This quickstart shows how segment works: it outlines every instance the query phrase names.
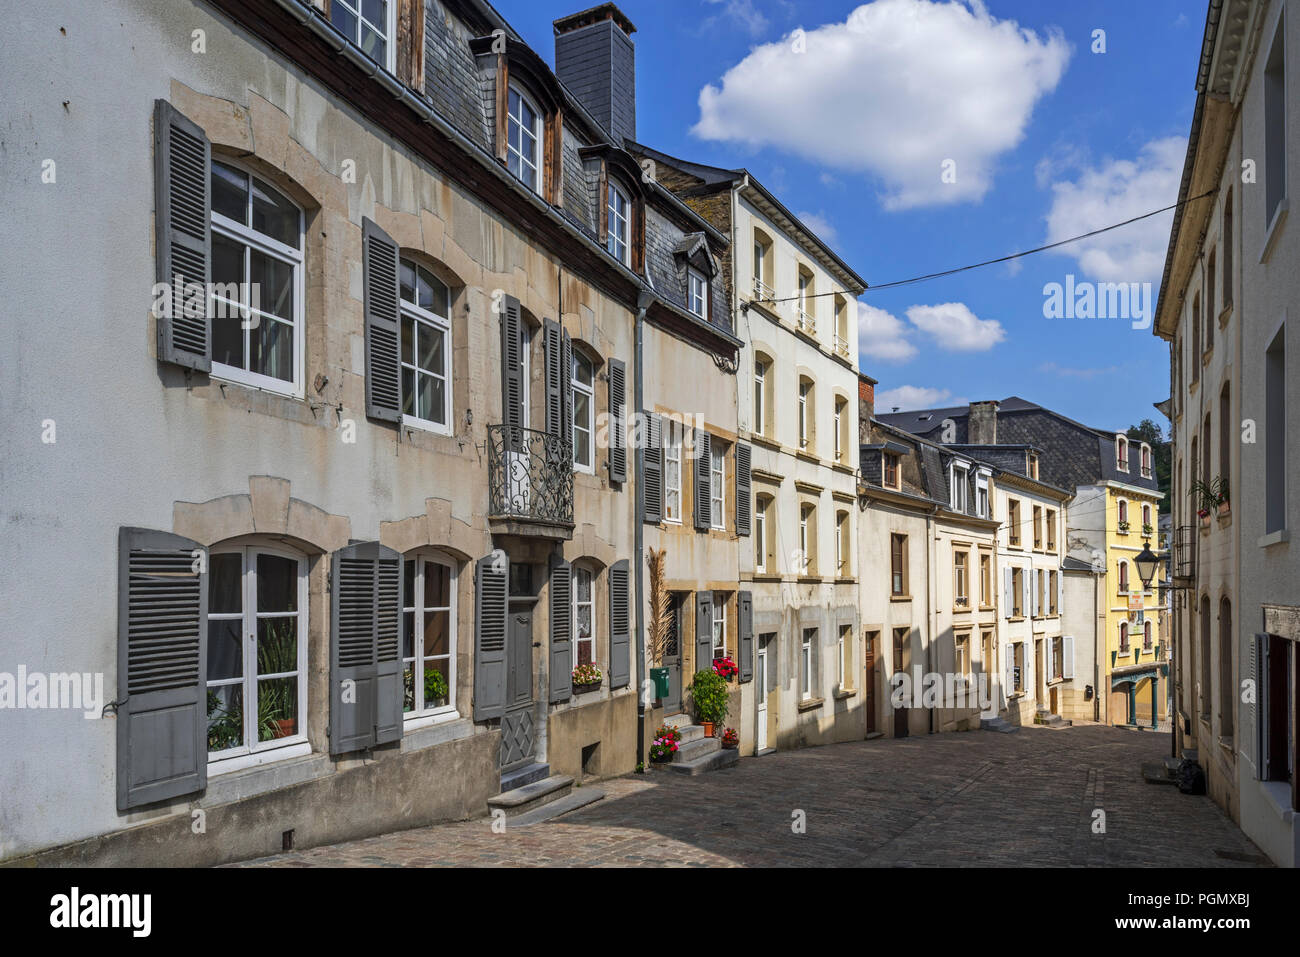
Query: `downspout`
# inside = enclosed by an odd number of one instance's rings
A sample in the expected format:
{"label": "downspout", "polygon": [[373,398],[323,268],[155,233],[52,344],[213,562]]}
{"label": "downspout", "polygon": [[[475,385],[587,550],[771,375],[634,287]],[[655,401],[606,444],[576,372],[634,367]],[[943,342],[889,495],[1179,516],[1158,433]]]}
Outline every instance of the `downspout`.
{"label": "downspout", "polygon": [[[1106,651],[1104,644],[1099,640],[1098,629],[1098,592],[1100,577],[1094,570],[1093,576],[1094,584],[1094,601],[1092,614],[1094,633],[1094,683],[1094,721],[1100,723],[1101,690],[1100,685],[1099,656],[1104,655]],[[1109,688],[1106,695],[1109,696]]]}
{"label": "downspout", "polygon": [[[645,501],[643,475],[643,449],[636,449],[633,456],[635,467],[634,517],[634,553],[636,557],[635,594],[638,609],[636,634],[637,662],[637,767],[643,768],[645,756],[645,715],[647,694],[645,688],[645,586],[644,527]],[[633,392],[634,416],[642,415],[644,404],[644,380],[643,333],[645,317],[649,306],[656,298],[651,290],[643,288],[638,295],[637,310],[634,322],[634,349]],[[633,434],[642,435],[642,429],[637,429]]]}
{"label": "downspout", "polygon": [[[933,659],[933,650],[937,628],[937,603],[935,598],[933,568],[935,560],[935,548],[932,522],[939,509],[937,505],[931,508],[927,515],[927,524],[926,533],[928,553],[927,558],[927,591],[930,623],[929,638],[926,643],[926,676],[934,674]],[[935,734],[934,707],[927,708],[930,734]]]}

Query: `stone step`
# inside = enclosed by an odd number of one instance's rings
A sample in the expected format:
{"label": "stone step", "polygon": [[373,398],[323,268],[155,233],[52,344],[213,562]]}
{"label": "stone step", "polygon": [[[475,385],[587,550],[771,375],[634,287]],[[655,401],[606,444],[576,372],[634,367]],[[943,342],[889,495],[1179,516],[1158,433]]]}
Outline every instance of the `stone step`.
{"label": "stone step", "polygon": [[669,764],[668,768],[672,771],[693,776],[722,768],[733,766],[740,761],[739,749],[719,749],[700,756],[693,760],[680,763],[676,761]]}
{"label": "stone step", "polygon": [[721,749],[720,738],[700,738],[686,743],[679,743],[678,750],[674,755],[673,762],[680,763],[696,759],[701,756]]}
{"label": "stone step", "polygon": [[491,810],[504,810],[507,819],[512,819],[542,806],[566,797],[571,791],[574,779],[567,775],[552,775],[544,779],[526,784],[488,799],[487,803]]}
{"label": "stone step", "polygon": [[1013,733],[1018,730],[1018,726],[1009,723],[999,717],[993,718],[981,718],[980,723],[981,729],[1001,733]]}
{"label": "stone step", "polygon": [[532,809],[509,819],[509,827],[524,827],[555,818],[604,799],[606,795],[604,791],[589,787],[581,787],[563,797]]}
{"label": "stone step", "polygon": [[663,723],[667,726],[681,729],[692,724],[692,720],[688,714],[681,713],[665,717]]}
{"label": "stone step", "polygon": [[679,746],[685,743],[701,739],[705,737],[703,726],[698,724],[689,724],[676,727],[679,734]]}
{"label": "stone step", "polygon": [[1177,773],[1182,763],[1182,758],[1167,756],[1162,761],[1167,772],[1173,775]]}
{"label": "stone step", "polygon": [[873,731],[866,734],[865,740],[873,740],[884,737],[884,732],[880,731]]}
{"label": "stone step", "polygon": [[502,793],[545,779],[550,775],[549,764],[536,762],[502,775],[500,789]]}

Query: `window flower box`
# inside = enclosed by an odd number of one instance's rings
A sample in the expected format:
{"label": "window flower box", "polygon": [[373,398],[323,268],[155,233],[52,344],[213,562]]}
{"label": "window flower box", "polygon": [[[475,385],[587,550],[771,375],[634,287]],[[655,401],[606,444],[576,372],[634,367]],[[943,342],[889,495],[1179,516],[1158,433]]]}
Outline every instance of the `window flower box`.
{"label": "window flower box", "polygon": [[592,663],[576,667],[572,673],[572,685],[575,695],[589,692],[599,689],[603,681],[603,674]]}

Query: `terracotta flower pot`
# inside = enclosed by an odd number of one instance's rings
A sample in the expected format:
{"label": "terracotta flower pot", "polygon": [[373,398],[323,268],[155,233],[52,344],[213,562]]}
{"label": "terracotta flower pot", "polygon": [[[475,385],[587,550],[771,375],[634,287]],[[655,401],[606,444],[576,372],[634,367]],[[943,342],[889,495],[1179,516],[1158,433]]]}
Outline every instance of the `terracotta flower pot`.
{"label": "terracotta flower pot", "polygon": [[1230,514],[1230,503],[1226,501],[1218,504],[1218,513],[1221,517]]}
{"label": "terracotta flower pot", "polygon": [[705,736],[711,738],[715,736],[714,729],[714,723],[706,721],[702,722],[704,729]]}

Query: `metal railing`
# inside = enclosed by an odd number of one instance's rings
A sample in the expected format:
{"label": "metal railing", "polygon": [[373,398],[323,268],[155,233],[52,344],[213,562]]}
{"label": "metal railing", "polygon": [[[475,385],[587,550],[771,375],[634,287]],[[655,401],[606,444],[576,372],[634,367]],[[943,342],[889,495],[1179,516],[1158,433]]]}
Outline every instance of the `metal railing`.
{"label": "metal railing", "polygon": [[842,337],[837,333],[834,338],[834,349],[837,354],[847,358],[850,354],[849,349],[849,344],[848,340]]}
{"label": "metal railing", "polygon": [[795,310],[796,326],[799,330],[811,335],[816,333],[816,325],[815,318],[808,313],[801,307],[797,306]]}
{"label": "metal railing", "polygon": [[488,429],[490,516],[561,525],[572,525],[574,512],[573,463],[571,444],[549,433],[515,426],[490,425]]}
{"label": "metal railing", "polygon": [[753,298],[769,303],[776,299],[774,290],[759,278],[754,276],[753,281]]}

